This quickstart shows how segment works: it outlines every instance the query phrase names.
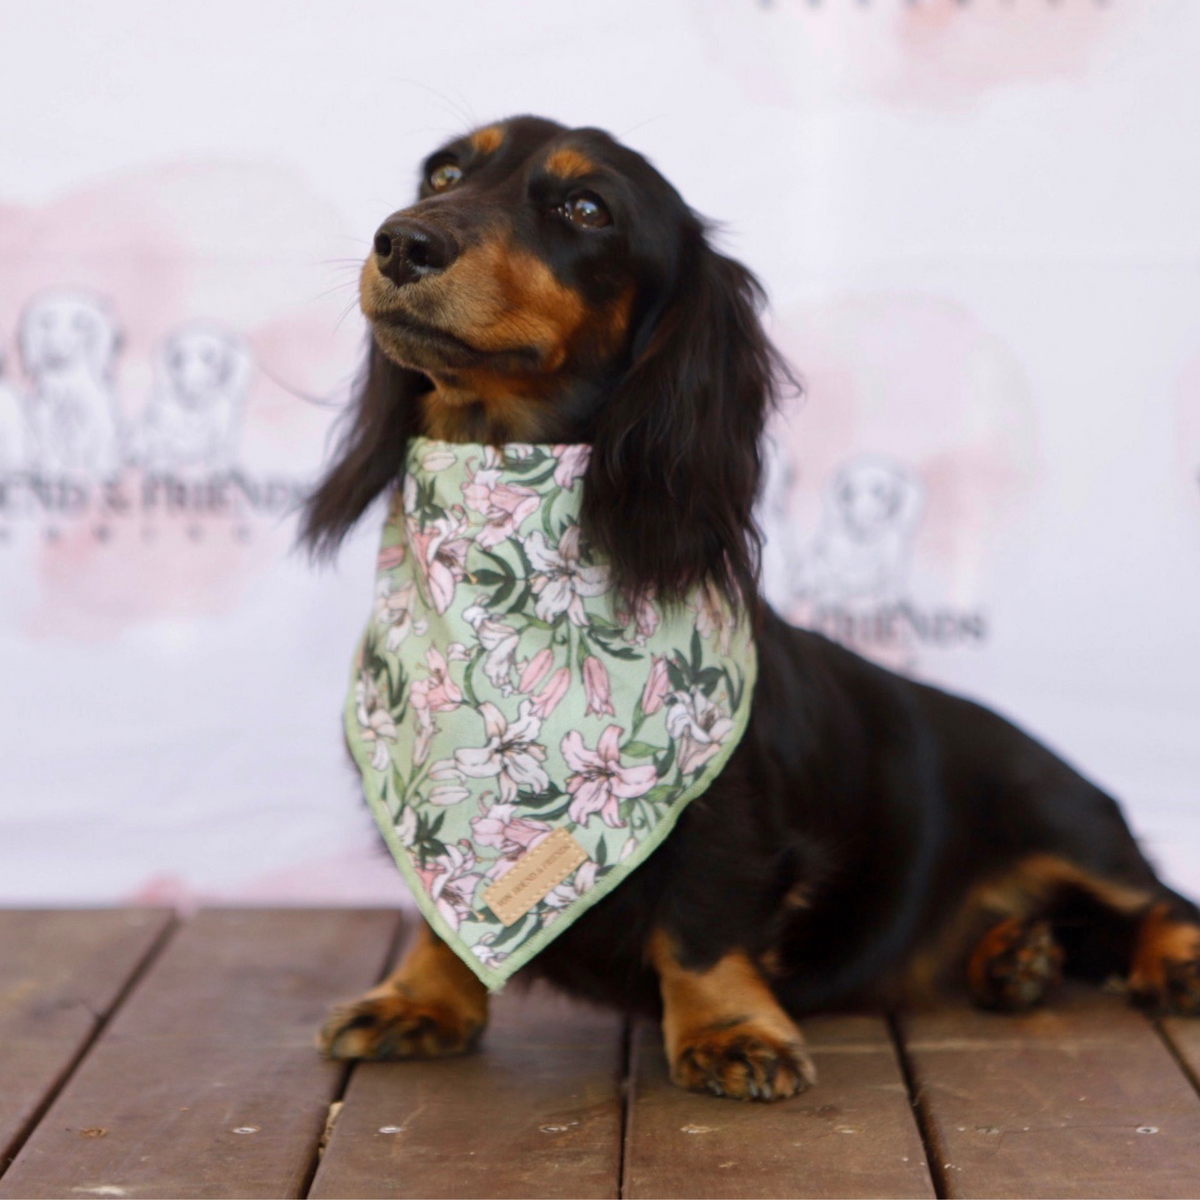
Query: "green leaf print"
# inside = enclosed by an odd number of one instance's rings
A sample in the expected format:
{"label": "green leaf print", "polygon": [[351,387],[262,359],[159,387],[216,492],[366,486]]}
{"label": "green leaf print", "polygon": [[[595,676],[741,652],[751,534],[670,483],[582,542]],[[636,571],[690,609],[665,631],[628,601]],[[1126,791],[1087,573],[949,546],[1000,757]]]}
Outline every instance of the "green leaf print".
{"label": "green leaf print", "polygon": [[645,742],[631,740],[621,747],[622,754],[629,757],[638,758],[652,757],[665,752],[664,748],[651,745]]}

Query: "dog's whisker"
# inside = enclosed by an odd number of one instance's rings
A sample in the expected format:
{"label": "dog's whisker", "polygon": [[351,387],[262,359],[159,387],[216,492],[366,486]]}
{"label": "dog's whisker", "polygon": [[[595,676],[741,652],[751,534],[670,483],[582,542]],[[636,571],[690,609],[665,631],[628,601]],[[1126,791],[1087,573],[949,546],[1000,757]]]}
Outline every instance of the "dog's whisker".
{"label": "dog's whisker", "polygon": [[648,117],[634,125],[621,131],[620,136],[623,139],[629,135],[654,123],[666,119],[670,115],[667,113],[661,113],[656,115]]}
{"label": "dog's whisker", "polygon": [[[480,122],[465,99],[456,100],[421,80],[413,78],[402,78],[396,82],[419,88],[446,106],[462,124],[459,130],[453,132],[460,132],[478,126]],[[444,133],[449,131],[440,131]]]}
{"label": "dog's whisker", "polygon": [[357,286],[357,281],[352,279],[344,281],[316,294],[313,298],[315,300],[323,299],[327,297],[341,292],[349,288],[353,288]]}
{"label": "dog's whisker", "polygon": [[359,303],[357,295],[341,314],[335,323],[334,328],[335,333],[339,331],[342,324],[353,311],[358,307]]}
{"label": "dog's whisker", "polygon": [[259,362],[257,366],[258,371],[269,379],[278,387],[293,397],[315,407],[325,409],[342,407],[341,401],[331,396],[321,396],[303,391],[273,371],[267,364]]}

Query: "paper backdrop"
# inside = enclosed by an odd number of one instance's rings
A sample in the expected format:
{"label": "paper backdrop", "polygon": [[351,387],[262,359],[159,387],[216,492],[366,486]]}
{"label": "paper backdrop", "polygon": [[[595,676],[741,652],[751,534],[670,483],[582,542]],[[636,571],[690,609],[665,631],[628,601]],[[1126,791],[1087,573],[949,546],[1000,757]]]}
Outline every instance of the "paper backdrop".
{"label": "paper backdrop", "polygon": [[896,667],[980,698],[1020,720],[1122,798],[1149,851],[1175,883],[1200,893],[1200,149],[1199,5],[1183,0],[871,0],[612,0],[601,8],[538,0],[491,4],[66,3],[6,5],[0,200],[0,901],[393,901],[403,896],[394,868],[379,853],[337,727],[350,655],[370,604],[375,526],[354,537],[333,572],[317,573],[292,551],[295,499],[314,478],[366,335],[353,301],[356,268],[380,219],[410,200],[417,161],[443,138],[481,122],[525,111],[607,128],[649,156],[767,284],[774,334],[806,380],[806,399],[783,413],[770,441],[767,589],[783,610]]}

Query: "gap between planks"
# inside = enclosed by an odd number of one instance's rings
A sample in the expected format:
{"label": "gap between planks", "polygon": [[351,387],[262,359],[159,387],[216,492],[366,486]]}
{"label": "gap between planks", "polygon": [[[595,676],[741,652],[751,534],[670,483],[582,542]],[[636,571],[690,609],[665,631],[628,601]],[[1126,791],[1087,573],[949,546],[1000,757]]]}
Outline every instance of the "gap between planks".
{"label": "gap between planks", "polygon": [[[610,1021],[614,1036],[608,1052],[614,1141],[609,1195],[635,1197],[653,1194],[646,1184],[644,1123],[640,1131],[638,1101],[650,1095],[664,1134],[678,1132],[677,1114],[687,1109],[695,1126],[739,1126],[743,1150],[766,1136],[773,1123],[804,1124],[830,1098],[829,1081],[855,1061],[866,1062],[886,1049],[895,1057],[901,1085],[893,1090],[909,1111],[923,1167],[927,1161],[934,1180],[925,1193],[955,1198],[986,1194],[1073,1194],[1056,1186],[1073,1180],[1053,1171],[1055,1160],[1070,1156],[1086,1174],[1097,1154],[1111,1157],[1115,1181],[1107,1195],[1130,1195],[1154,1179],[1142,1169],[1158,1170],[1156,1195],[1184,1195],[1200,1191],[1200,1170],[1184,1175],[1182,1163],[1198,1156],[1184,1144],[1172,1152],[1176,1137],[1195,1135],[1200,1145],[1200,1022],[1169,1018],[1150,1021],[1111,998],[1070,993],[1062,1001],[1026,1017],[1006,1017],[955,1008],[934,1016],[908,1015],[893,1019],[881,1036],[861,1037],[847,1023],[836,1037],[828,1032],[846,1017],[804,1023],[819,1063],[830,1065],[816,1091],[778,1106],[745,1105],[675,1091],[662,1079],[658,1030]],[[82,1000],[94,1022],[20,1133],[23,1141],[39,1134],[38,1117],[59,1104],[128,1007],[145,1008],[143,994],[188,927],[168,916],[106,1002]],[[1024,1155],[1042,1159],[1041,1174],[1028,1174],[1032,1163],[978,1156],[974,1136],[946,1106],[956,1103],[995,1108],[1005,1097],[1017,1097],[1009,1113],[1017,1136],[1040,1116],[1042,1141]],[[324,1125],[301,1150],[297,1195],[311,1193],[322,1166],[321,1142],[335,1143],[342,1132],[347,1100],[358,1071],[342,1070],[323,1108]],[[1062,1064],[1098,1062],[1115,1090],[1092,1097],[1102,1110],[1091,1134],[1061,1086]],[[1123,1151],[1111,1132],[1149,1113],[1156,1103],[1165,1115],[1160,1129],[1131,1137],[1132,1150]],[[376,977],[386,972],[401,933],[398,921],[391,929],[383,968],[376,959]],[[710,1185],[700,1153],[692,1161],[693,1179],[702,1188]],[[721,1189],[720,1195],[775,1195],[769,1187],[756,1190]],[[1133,1039],[1136,1052],[1114,1057],[1107,1051]],[[865,1086],[862,1069],[854,1067],[851,1097]],[[408,1064],[374,1068],[402,1078]],[[962,1102],[955,1101],[955,1079],[969,1083]],[[1023,1175],[1038,1186],[1013,1193]],[[1154,1090],[1134,1085],[1151,1072]],[[919,1194],[911,1188],[897,1187],[890,1195]],[[794,1158],[812,1168],[806,1149]],[[1017,1093],[1021,1087],[1031,1089],[1023,1102]],[[970,1110],[983,1121],[982,1108]]]}
{"label": "gap between planks", "polygon": [[[1164,1031],[1119,998],[1068,985],[1048,1006],[1020,1016],[987,1013],[959,1006],[898,1017],[898,1043],[906,1057],[938,1190],[955,1200],[986,1196],[1057,1197],[1190,1197],[1200,1194],[1200,1097],[1186,1068],[1200,1047],[1200,1030],[1194,1022],[1169,1022]],[[1183,1046],[1174,1045],[1172,1037],[1189,1039]]]}
{"label": "gap between planks", "polygon": [[[2,947],[11,961],[16,958],[23,977],[0,989],[0,1015],[8,1020],[7,1036],[15,1041],[42,1043],[41,1051],[52,1060],[43,1071],[40,1086],[36,1078],[28,1085],[27,1114],[19,1115],[21,1081],[8,1080],[5,1099],[19,1107],[6,1135],[0,1128],[0,1175],[1,1179],[117,1012],[151,968],[179,927],[178,915],[170,909],[83,909],[0,910],[3,933],[19,943]],[[48,1015],[51,1021],[65,1009],[86,1011],[91,1027],[82,1033],[47,1030],[43,1023]],[[52,935],[48,953],[22,965],[22,952],[39,933]],[[124,970],[113,979],[104,980],[103,975],[126,949],[133,956]],[[90,947],[74,945],[71,935],[79,935],[81,926],[91,926]],[[95,951],[101,942],[103,964],[86,954],[87,947]],[[56,964],[56,957],[76,955],[84,948],[82,957]],[[40,969],[50,975],[39,984],[35,975]],[[143,940],[137,937],[138,926],[146,926]],[[112,925],[114,919],[125,924],[125,929]],[[31,999],[34,1006],[21,1013]],[[100,965],[100,978],[92,973]],[[31,980],[24,971],[35,972]]]}
{"label": "gap between planks", "polygon": [[345,1069],[318,1058],[312,1035],[329,1005],[369,987],[394,943],[399,914],[374,910],[204,910],[179,930],[76,1069],[0,1183],[0,1196],[58,1196],[75,1193],[177,1196],[302,1196],[311,1174],[330,1100],[341,1087]]}
{"label": "gap between planks", "polygon": [[[344,1065],[336,1094],[329,1104],[323,1128],[301,1189],[301,1194],[306,1200],[309,1196],[323,1157],[331,1139],[343,1106],[350,1080],[357,1063],[349,1060]],[[411,921],[402,916],[394,929],[390,945],[374,984],[381,984],[395,969],[410,935],[408,927]]]}

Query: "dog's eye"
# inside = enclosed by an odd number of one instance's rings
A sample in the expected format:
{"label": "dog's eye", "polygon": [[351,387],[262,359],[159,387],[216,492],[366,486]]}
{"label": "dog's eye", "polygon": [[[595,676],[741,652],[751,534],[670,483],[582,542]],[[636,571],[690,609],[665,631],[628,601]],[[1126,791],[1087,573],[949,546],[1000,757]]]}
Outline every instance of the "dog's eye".
{"label": "dog's eye", "polygon": [[599,228],[611,224],[611,215],[601,199],[591,192],[580,192],[568,197],[563,209],[564,213],[572,223],[585,228]]}
{"label": "dog's eye", "polygon": [[461,181],[463,174],[461,167],[453,162],[442,162],[431,169],[428,176],[428,184],[434,191],[441,192],[448,190]]}

